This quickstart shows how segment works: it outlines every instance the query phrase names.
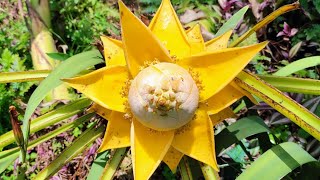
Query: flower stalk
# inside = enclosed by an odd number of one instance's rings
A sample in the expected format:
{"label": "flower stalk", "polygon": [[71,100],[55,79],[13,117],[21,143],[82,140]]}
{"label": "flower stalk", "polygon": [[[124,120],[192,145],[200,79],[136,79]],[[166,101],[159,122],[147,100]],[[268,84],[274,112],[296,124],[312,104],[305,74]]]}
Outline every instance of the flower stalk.
{"label": "flower stalk", "polygon": [[112,157],[109,161],[106,167],[105,167],[101,176],[100,179],[103,180],[113,179],[114,175],[116,171],[120,165],[123,159],[127,153],[128,152],[128,148],[118,148],[120,149],[116,149]]}
{"label": "flower stalk", "polygon": [[243,71],[235,78],[235,83],[242,88],[253,94],[254,94],[267,103],[272,107],[290,119],[299,126],[311,135],[320,141],[320,118],[315,115],[311,113],[305,108],[290,98],[284,95],[280,91],[276,89],[259,78],[247,72]]}
{"label": "flower stalk", "polygon": [[23,135],[18,118],[19,114],[16,109],[15,106],[11,106],[9,107],[10,119],[11,123],[15,140],[20,149],[21,153],[21,162],[18,166],[18,174],[17,178],[19,179],[23,179],[25,178],[26,164],[25,166],[26,158],[26,150],[24,147],[24,142]]}
{"label": "flower stalk", "polygon": [[181,160],[178,167],[181,175],[181,179],[184,180],[191,180],[193,179],[192,174],[192,170],[191,172],[190,166],[188,160],[186,156],[184,156]]}
{"label": "flower stalk", "polygon": [[287,5],[281,7],[272,13],[270,14],[261,21],[254,26],[248,31],[241,36],[233,42],[231,43],[229,47],[235,47],[238,45],[252,34],[268,24],[274,20],[281,15],[290,11],[292,11],[300,8],[300,6],[299,2],[297,2]]}
{"label": "flower stalk", "polygon": [[[49,57],[46,53],[53,53],[57,51],[52,34],[50,31],[51,25],[50,19],[51,19],[50,13],[49,2],[48,0],[27,0],[26,3],[28,11],[28,15],[30,19],[29,29],[32,35],[31,50],[31,54],[33,65],[35,70],[51,70],[58,66],[60,62]],[[66,86],[61,85],[48,94],[45,100],[50,101],[54,99],[68,99],[69,97],[68,91]]]}

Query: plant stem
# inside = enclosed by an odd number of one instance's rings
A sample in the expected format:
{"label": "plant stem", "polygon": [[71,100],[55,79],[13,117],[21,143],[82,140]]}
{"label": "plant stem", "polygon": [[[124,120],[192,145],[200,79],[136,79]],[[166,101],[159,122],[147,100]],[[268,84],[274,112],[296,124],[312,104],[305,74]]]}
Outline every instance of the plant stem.
{"label": "plant stem", "polygon": [[[25,180],[25,173],[27,169],[26,168],[26,164],[24,163],[22,163],[18,165],[17,170],[18,175],[17,176],[17,180]],[[20,162],[26,162],[26,153],[22,147],[20,148],[21,154],[21,158]]]}
{"label": "plant stem", "polygon": [[181,179],[184,180],[191,180],[193,179],[191,170],[190,169],[190,168],[187,157],[185,155],[181,160],[178,167],[179,170],[181,175]]}
{"label": "plant stem", "polygon": [[107,165],[106,165],[100,178],[102,180],[106,180],[113,179],[113,177],[115,173],[122,161],[126,154],[128,150],[128,148],[118,148],[120,149],[116,149],[113,156],[109,161]]}
{"label": "plant stem", "polygon": [[201,162],[199,162],[200,164],[201,169],[205,179],[208,180],[216,180],[220,179],[218,174],[219,173],[215,171],[212,167]]}
{"label": "plant stem", "polygon": [[[49,0],[27,0],[26,2],[28,13],[29,19],[30,17],[31,23],[30,28],[32,36],[31,49],[31,54],[33,65],[35,70],[51,70],[60,64],[60,61],[55,60],[49,57],[46,53],[52,53],[57,52],[56,46],[54,40],[50,31],[51,27],[51,20],[49,4]],[[54,99],[69,99],[69,93],[65,85],[61,85],[56,88],[50,93],[48,95],[45,100],[50,101]]]}

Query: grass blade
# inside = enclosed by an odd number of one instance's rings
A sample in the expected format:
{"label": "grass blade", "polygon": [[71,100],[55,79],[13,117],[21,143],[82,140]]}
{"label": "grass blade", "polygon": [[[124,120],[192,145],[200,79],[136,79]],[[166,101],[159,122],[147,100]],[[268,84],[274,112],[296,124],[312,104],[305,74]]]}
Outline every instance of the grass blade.
{"label": "grass blade", "polygon": [[0,158],[0,174],[4,171],[6,171],[4,170],[14,162],[12,161],[14,161],[18,158],[19,154],[18,155],[19,151],[19,148],[17,153],[6,156],[7,157]]}
{"label": "grass blade", "polygon": [[48,70],[34,70],[34,71],[16,72],[6,72],[0,73],[0,83],[6,83],[17,82],[34,81],[38,81],[43,80],[46,76],[47,78],[48,74],[52,71]]}
{"label": "grass blade", "polygon": [[270,85],[266,83],[257,77],[247,72],[241,71],[235,79],[236,84],[251,93],[257,96],[268,104],[275,109],[290,119],[299,126],[311,135],[320,141],[320,118],[310,112],[305,108],[301,105],[295,102],[295,101],[281,93],[281,92]]}
{"label": "grass blade", "polygon": [[190,168],[190,166],[188,160],[186,156],[184,156],[181,160],[178,166],[179,172],[180,170],[181,178],[183,180],[193,180],[192,172]]}
{"label": "grass blade", "polygon": [[320,95],[320,81],[318,80],[302,78],[286,77],[277,76],[269,75],[259,75],[257,76],[273,86],[282,91],[287,92],[301,93],[305,94]]}
{"label": "grass blade", "polygon": [[311,67],[315,66],[320,65],[320,56],[312,56],[314,57],[309,57],[298,60],[293,62],[282,68],[273,74],[273,75],[278,76],[288,76],[298,71]]}
{"label": "grass blade", "polygon": [[107,165],[105,167],[102,174],[101,173],[100,179],[102,180],[106,180],[113,179],[113,177],[115,173],[122,161],[126,154],[128,150],[128,148],[118,148],[120,149],[116,149],[112,157],[109,161]]}
{"label": "grass blade", "polygon": [[56,173],[63,165],[70,161],[76,156],[84,150],[100,136],[102,135],[105,128],[104,126],[101,126],[96,129],[93,125],[92,127],[88,129],[79,137],[69,146],[53,161],[44,169],[40,171],[34,179],[46,179],[50,177]]}
{"label": "grass blade", "polygon": [[251,165],[248,169],[247,169],[237,178],[238,180],[247,179],[257,179],[258,176],[260,180],[267,179],[265,180],[274,179],[280,179],[293,170],[298,167],[304,164],[309,162],[316,161],[312,156],[305,151],[298,145],[294,143],[290,142],[286,142],[276,146],[272,148],[266,152],[255,161]]}
{"label": "grass blade", "polygon": [[235,28],[240,21],[242,20],[244,15],[247,11],[249,7],[250,6],[245,6],[236,13],[225,23],[223,25],[218,31],[215,35],[215,37],[219,36],[230,30],[236,29]]}
{"label": "grass blade", "polygon": [[100,178],[103,171],[109,159],[108,155],[110,154],[110,151],[108,150],[101,153],[98,153],[97,156],[94,161],[92,165],[89,173],[87,177],[88,180],[94,179],[98,179]]}

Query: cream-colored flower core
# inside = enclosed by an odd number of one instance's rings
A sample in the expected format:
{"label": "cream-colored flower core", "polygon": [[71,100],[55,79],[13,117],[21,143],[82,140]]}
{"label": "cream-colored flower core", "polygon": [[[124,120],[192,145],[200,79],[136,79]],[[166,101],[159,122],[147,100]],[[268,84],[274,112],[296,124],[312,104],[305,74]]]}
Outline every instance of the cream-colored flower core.
{"label": "cream-colored flower core", "polygon": [[188,123],[193,117],[198,105],[199,97],[199,92],[195,82],[187,71],[178,65],[170,63],[161,63],[152,65],[140,71],[131,84],[128,97],[131,111],[136,119],[144,125],[150,128],[163,131],[176,129]]}

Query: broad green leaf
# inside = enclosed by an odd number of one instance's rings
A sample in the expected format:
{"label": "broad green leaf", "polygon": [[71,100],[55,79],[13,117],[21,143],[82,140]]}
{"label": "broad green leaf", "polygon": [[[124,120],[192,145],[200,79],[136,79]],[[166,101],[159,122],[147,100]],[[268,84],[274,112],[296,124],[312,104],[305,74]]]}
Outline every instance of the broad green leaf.
{"label": "broad green leaf", "polygon": [[126,154],[128,149],[126,148],[118,148],[120,149],[116,149],[112,157],[109,161],[107,165],[105,167],[102,174],[101,173],[100,179],[102,180],[106,180],[113,179],[115,173],[122,161]]}
{"label": "broad green leaf", "polygon": [[260,117],[256,116],[250,116],[241,119],[227,127],[218,134],[215,136],[216,152],[219,152],[218,153],[222,150],[227,148],[233,144],[238,142],[247,137],[257,134],[265,132],[269,132],[269,128],[268,127]]}
{"label": "broad green leaf", "polygon": [[83,151],[97,139],[95,138],[97,138],[102,135],[105,128],[104,126],[100,126],[96,129],[93,125],[92,127],[88,129],[80,136],[69,146],[53,161],[45,168],[38,173],[34,179],[46,179],[52,176],[58,171],[59,171],[61,167],[70,161],[80,153]]}
{"label": "broad green leaf", "polygon": [[45,53],[51,58],[57,60],[64,61],[68,59],[69,58],[71,57],[67,54],[59,53]]}
{"label": "broad green leaf", "polygon": [[109,152],[108,150],[97,154],[97,156],[95,160],[93,162],[89,173],[87,177],[87,180],[95,179],[99,179],[100,178],[103,171],[109,159],[108,154],[110,154],[110,150]]}
{"label": "broad green leaf", "polygon": [[249,7],[250,6],[245,6],[236,13],[225,23],[223,25],[218,31],[215,35],[215,37],[219,36],[227,32],[227,31],[235,29],[235,28],[240,21],[242,20],[244,15],[247,11]]}
{"label": "broad green leaf", "polygon": [[309,94],[316,95],[320,95],[320,81],[318,80],[302,78],[285,77],[269,75],[258,75],[258,77],[280,90],[286,92],[291,92]]}
{"label": "broad green leaf", "polygon": [[236,84],[249,92],[255,95],[275,109],[290,119],[299,126],[311,135],[315,137],[316,139],[320,140],[320,118],[310,112],[304,107],[285,95],[281,92],[270,85],[266,83],[257,77],[247,72],[243,71],[236,76],[235,80]]}
{"label": "broad green leaf", "polygon": [[[91,100],[84,98],[83,98],[70,103],[50,112],[47,113],[31,121],[30,133],[33,133],[43,129],[60,121],[71,117],[72,116],[80,112],[86,107],[90,105],[91,101]],[[0,149],[14,142],[15,142],[14,136],[12,131],[10,131],[0,136]]]}
{"label": "broad green leaf", "polygon": [[[76,119],[76,120],[66,124],[53,131],[46,134],[30,142],[27,149],[29,150],[29,149],[33,148],[38,145],[72,128],[78,127],[81,124],[89,120],[93,117],[93,114],[88,114]],[[18,147],[0,152],[0,173],[8,166],[12,163],[12,161],[18,158],[20,149]]]}
{"label": "broad green leaf", "polygon": [[292,171],[296,168],[304,164],[309,162],[316,161],[312,156],[305,151],[298,145],[294,143],[290,142],[286,142],[276,146],[272,148],[263,154],[255,161],[237,178],[238,180],[257,179],[257,177],[262,180],[277,179],[281,179],[287,174]]}
{"label": "broad green leaf", "polygon": [[320,65],[320,56],[312,56],[314,57],[309,57],[298,60],[293,62],[282,68],[272,75],[279,76],[288,76],[298,71],[311,67],[315,66]]}
{"label": "broad green leaf", "polygon": [[36,108],[45,97],[49,91],[63,83],[60,79],[64,78],[68,78],[73,76],[85,69],[101,62],[103,62],[100,52],[97,50],[93,50],[87,52],[81,53],[71,57],[67,60],[61,63],[57,68],[52,71],[46,79],[44,79],[30,97],[24,117],[23,122],[23,129],[24,139],[26,143],[29,136],[29,129],[30,127],[29,120],[31,116]]}
{"label": "broad green leaf", "polygon": [[19,154],[17,153],[13,154],[12,154],[2,158],[0,158],[0,174],[9,166],[18,158]]}
{"label": "broad green leaf", "polygon": [[47,78],[48,74],[52,71],[46,70],[34,70],[34,71],[16,72],[4,72],[0,73],[0,83],[6,83],[17,82],[34,81],[38,81],[43,80],[46,76]]}
{"label": "broad green leaf", "polygon": [[300,7],[299,3],[294,3],[292,4],[286,5],[281,7],[275,11],[270,14],[258,23],[245,33],[233,42],[231,43],[230,47],[234,47],[241,43],[244,40],[252,34],[257,31],[261,28],[265,26],[271,22],[279,16],[287,12],[298,9]]}

